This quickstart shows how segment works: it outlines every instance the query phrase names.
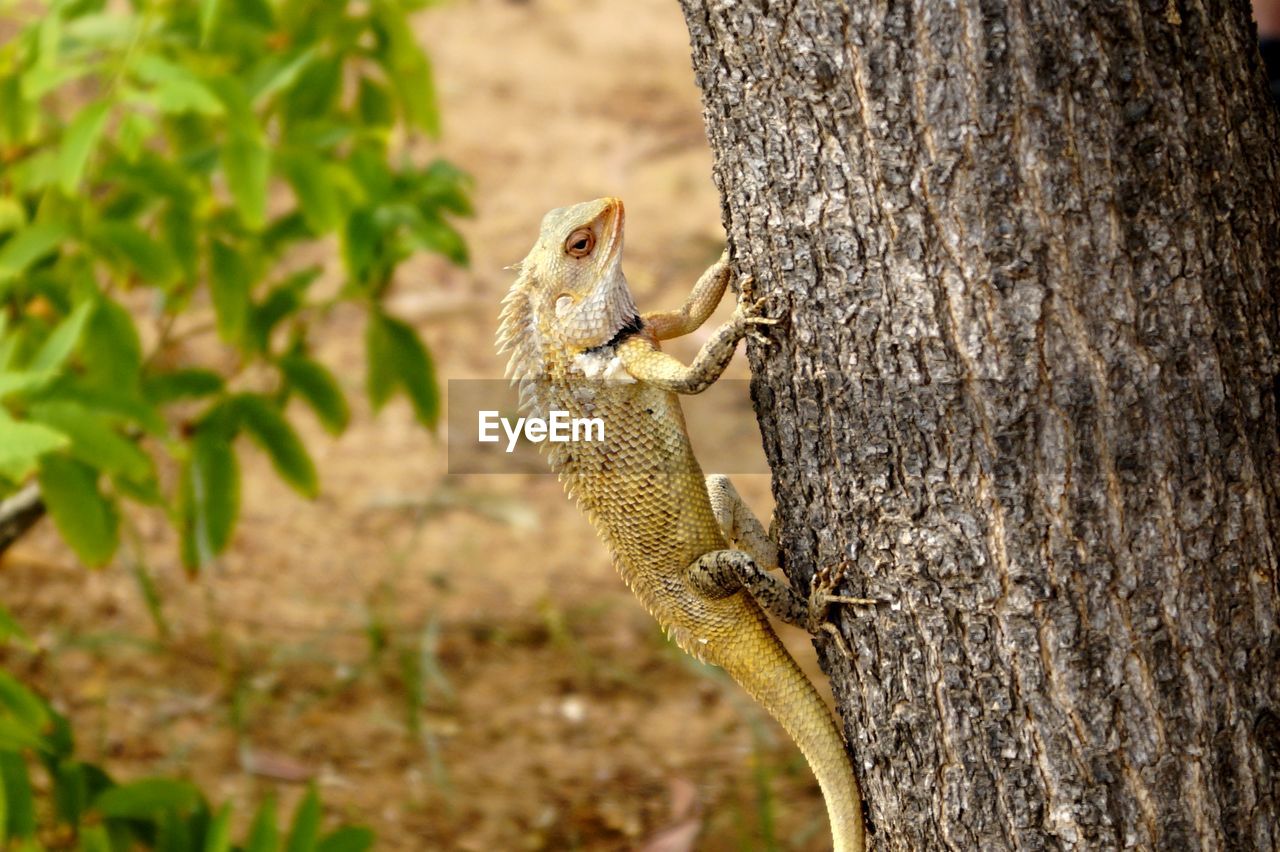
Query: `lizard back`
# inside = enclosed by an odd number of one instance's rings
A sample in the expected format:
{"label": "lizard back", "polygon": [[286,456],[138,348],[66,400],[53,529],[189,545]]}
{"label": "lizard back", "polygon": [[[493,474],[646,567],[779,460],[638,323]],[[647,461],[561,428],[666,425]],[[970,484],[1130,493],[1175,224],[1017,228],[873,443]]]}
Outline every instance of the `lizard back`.
{"label": "lizard back", "polygon": [[[604,425],[602,440],[545,445],[549,462],[609,548],[622,578],[679,646],[705,661],[723,664],[723,644],[742,631],[742,618],[765,620],[755,603],[741,594],[713,601],[689,592],[685,569],[703,554],[728,547],[710,505],[703,474],[690,443],[678,395],[620,377],[608,368],[615,356],[608,347],[565,363],[551,364],[537,389],[526,389],[524,412],[546,418],[552,410],[566,411],[571,418],[600,418]],[[586,378],[594,369],[593,359],[601,366],[596,378]]]}

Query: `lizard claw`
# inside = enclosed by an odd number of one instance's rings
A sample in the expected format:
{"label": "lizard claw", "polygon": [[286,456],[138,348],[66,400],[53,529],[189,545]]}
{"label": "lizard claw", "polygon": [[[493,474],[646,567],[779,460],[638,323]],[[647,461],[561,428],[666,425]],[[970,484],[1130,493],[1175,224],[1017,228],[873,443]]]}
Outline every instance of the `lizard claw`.
{"label": "lizard claw", "polygon": [[833,636],[844,653],[848,654],[848,649],[837,627],[828,617],[829,609],[833,605],[875,606],[888,601],[877,598],[855,597],[833,594],[833,590],[839,583],[844,575],[837,577],[829,567],[818,568],[815,573],[809,599],[809,631],[816,635],[824,632]]}
{"label": "lizard claw", "polygon": [[852,654],[843,636],[840,632],[836,625],[829,621],[825,621],[821,626],[821,630],[830,635],[835,642],[842,655],[847,658],[851,658]]}
{"label": "lizard claw", "polygon": [[746,335],[759,344],[766,347],[775,345],[775,341],[755,329],[754,324],[747,327]]}
{"label": "lizard claw", "polygon": [[749,292],[749,280],[743,284],[742,298],[737,307],[736,314],[745,334],[760,344],[768,346],[774,343],[763,334],[761,329],[777,325],[782,321],[778,318],[765,315],[767,298],[754,298]]}

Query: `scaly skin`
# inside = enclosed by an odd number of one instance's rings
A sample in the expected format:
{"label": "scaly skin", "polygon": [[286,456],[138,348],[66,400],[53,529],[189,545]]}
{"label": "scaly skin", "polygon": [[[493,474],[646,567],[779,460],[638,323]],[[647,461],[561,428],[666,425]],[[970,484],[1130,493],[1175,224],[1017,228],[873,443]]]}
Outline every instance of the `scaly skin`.
{"label": "scaly skin", "polygon": [[522,408],[528,415],[546,417],[551,409],[604,420],[604,441],[547,445],[549,460],[610,549],[622,578],[680,647],[699,659],[722,667],[785,728],[810,763],[824,794],[836,852],[859,852],[865,848],[860,795],[841,736],[823,701],[777,638],[760,605],[788,620],[815,629],[830,598],[818,592],[810,604],[766,570],[776,566],[776,549],[724,477],[704,478],[690,444],[677,394],[699,392],[718,378],[742,336],[771,321],[759,315],[759,303],[740,303],[732,320],[718,329],[689,367],[662,352],[657,341],[688,333],[703,323],[722,297],[730,272],[725,257],[705,274],[682,310],[638,316],[621,270],[624,212],[620,200],[608,198],[551,211],[544,220],[539,240],[525,260],[504,305],[499,346],[512,354],[509,372],[521,385]]}

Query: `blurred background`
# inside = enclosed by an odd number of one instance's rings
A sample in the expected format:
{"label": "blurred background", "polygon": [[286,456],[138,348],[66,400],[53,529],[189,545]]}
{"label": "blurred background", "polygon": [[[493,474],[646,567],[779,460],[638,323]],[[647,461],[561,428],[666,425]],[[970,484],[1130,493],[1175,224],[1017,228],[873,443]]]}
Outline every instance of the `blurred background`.
{"label": "blurred background", "polygon": [[[144,389],[192,364],[224,375],[240,401],[237,428],[181,394],[162,398],[165,430],[139,440],[153,458],[160,499],[138,500],[115,471],[103,468],[41,395],[3,397],[12,423],[43,422],[72,438],[8,470],[10,494],[35,477],[48,487],[83,469],[120,511],[118,539],[95,560],[93,541],[75,543],[77,519],[54,511],[0,556],[0,601],[26,639],[0,649],[2,667],[71,723],[77,759],[100,766],[120,783],[155,775],[191,779],[242,835],[263,798],[278,796],[282,824],[312,788],[323,804],[321,822],[365,825],[388,850],[820,850],[830,843],[819,791],[787,737],[728,680],[672,647],[614,573],[604,548],[550,475],[450,476],[431,389],[369,372],[372,315],[386,316],[388,347],[406,327],[424,343],[437,381],[501,377],[493,342],[498,306],[547,209],[604,195],[623,197],[628,213],[626,271],[641,310],[676,306],[724,243],[682,15],[673,0],[452,0],[405,12],[414,45],[429,58],[431,74],[393,92],[404,109],[375,149],[421,184],[439,179],[471,205],[443,201],[439,219],[415,219],[373,286],[355,290],[361,202],[336,201],[335,227],[320,214],[331,201],[306,194],[326,180],[312,153],[276,154],[276,146],[328,139],[337,129],[299,124],[287,98],[312,71],[301,60],[254,79],[254,56],[240,56],[263,126],[229,140],[209,167],[210,209],[228,211],[221,243],[253,261],[276,214],[297,201],[308,236],[279,259],[288,270],[311,265],[323,308],[284,334],[268,325],[256,355],[237,343],[211,266],[210,289],[155,288],[108,263],[97,286],[138,323]],[[76,120],[106,85],[58,78],[22,95],[52,116],[61,140],[53,189],[12,170],[0,186],[18,209],[0,257],[37,224],[81,201],[70,234],[117,209],[145,236],[168,233],[145,214],[147,200],[115,203],[109,152],[77,161],[75,136],[120,140],[135,110],[179,113],[166,138],[195,140],[239,116],[236,97],[210,84],[222,107],[182,82],[173,53],[139,72],[139,91],[162,93],[98,123]],[[44,310],[48,327],[29,332],[30,368],[75,314],[75,295],[62,306],[53,278],[64,262],[35,256],[3,296],[11,330]],[[201,2],[196,64],[236,33],[234,15],[259,16],[263,44],[286,52],[288,8],[300,33],[309,25],[307,3]],[[694,444],[760,456],[745,384],[719,432],[699,427]],[[233,530],[201,514],[201,472],[238,493]],[[41,4],[10,4],[3,35],[11,72],[21,37],[50,48],[28,29]],[[38,804],[54,785],[26,753],[46,848],[77,844]],[[261,408],[277,409],[313,461],[315,484],[280,447]],[[734,477],[762,518],[772,511],[766,475]],[[237,138],[266,148],[271,171],[236,164]],[[76,379],[96,370],[87,342],[57,362]],[[437,117],[412,113],[413,88],[434,77]],[[817,674],[807,637],[788,631],[786,641],[812,676]],[[416,66],[389,23],[369,36]],[[171,251],[172,281],[203,280],[203,264],[185,276],[181,243]],[[6,163],[40,156],[11,129]],[[701,332],[668,347],[686,362],[707,337]],[[394,199],[367,219],[380,227],[405,205]],[[347,399],[349,418],[325,394],[327,380]],[[380,114],[376,91],[358,105],[366,119]],[[267,195],[255,209],[251,180],[262,172]],[[296,359],[320,365],[318,391]],[[141,4],[142,19],[167,14],[163,4]],[[464,176],[423,171],[440,159]],[[122,48],[133,63],[146,29]],[[129,4],[106,4],[95,13],[129,14]],[[249,321],[267,309],[248,294]],[[217,479],[230,456],[239,478]],[[728,375],[747,378],[741,356]],[[344,77],[335,104],[351,95]],[[117,434],[137,438],[122,418]]]}

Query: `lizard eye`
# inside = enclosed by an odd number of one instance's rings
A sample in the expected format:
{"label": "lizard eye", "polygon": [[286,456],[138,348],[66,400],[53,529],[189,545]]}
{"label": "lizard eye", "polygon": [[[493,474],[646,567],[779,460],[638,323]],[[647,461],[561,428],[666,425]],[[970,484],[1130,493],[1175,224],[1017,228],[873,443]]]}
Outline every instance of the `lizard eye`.
{"label": "lizard eye", "polygon": [[565,242],[565,252],[574,258],[581,258],[590,254],[595,245],[595,235],[590,229],[580,229],[573,232]]}

